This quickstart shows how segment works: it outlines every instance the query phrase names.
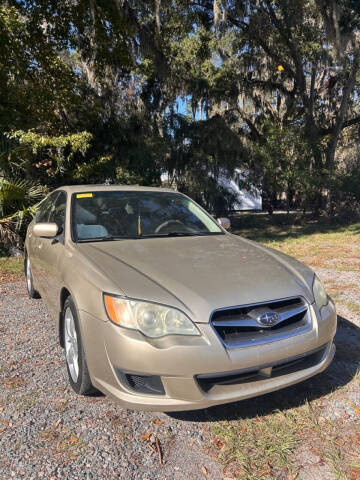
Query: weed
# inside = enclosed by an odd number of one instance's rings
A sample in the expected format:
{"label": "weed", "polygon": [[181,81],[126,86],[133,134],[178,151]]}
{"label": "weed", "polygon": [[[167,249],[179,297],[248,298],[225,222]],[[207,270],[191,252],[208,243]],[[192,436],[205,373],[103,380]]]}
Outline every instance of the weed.
{"label": "weed", "polygon": [[213,431],[225,445],[221,458],[226,464],[235,462],[240,468],[245,479],[270,478],[274,469],[285,467],[290,471],[292,467],[290,459],[300,439],[298,435],[301,425],[297,420],[295,410],[284,412],[279,411],[265,416],[233,422],[222,421],[216,423],[213,427]]}

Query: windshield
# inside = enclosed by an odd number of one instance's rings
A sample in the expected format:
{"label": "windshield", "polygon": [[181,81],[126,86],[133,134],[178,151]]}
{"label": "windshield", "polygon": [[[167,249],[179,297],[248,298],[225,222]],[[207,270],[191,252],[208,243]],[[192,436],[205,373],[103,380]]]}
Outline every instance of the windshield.
{"label": "windshield", "polygon": [[86,193],[78,193],[73,195],[73,213],[72,222],[75,241],[101,241],[124,238],[133,238],[198,235],[224,234],[220,228],[213,219],[188,198],[178,193],[142,191],[97,191]]}

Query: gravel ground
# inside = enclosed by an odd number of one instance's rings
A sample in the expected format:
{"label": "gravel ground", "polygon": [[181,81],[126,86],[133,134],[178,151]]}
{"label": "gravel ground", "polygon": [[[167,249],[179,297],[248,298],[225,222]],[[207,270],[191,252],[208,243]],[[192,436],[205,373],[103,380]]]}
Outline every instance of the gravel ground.
{"label": "gravel ground", "polygon": [[[207,452],[211,443],[206,422],[182,421],[165,414],[158,414],[127,410],[103,396],[83,397],[77,396],[68,385],[67,375],[63,359],[63,350],[59,347],[52,318],[42,300],[28,300],[23,281],[4,283],[0,287],[0,400],[0,479],[7,479],[107,479],[197,479],[202,478],[223,479],[222,468]],[[156,444],[161,448],[162,465],[159,459]]]}
{"label": "gravel ground", "polygon": [[[235,477],[232,471],[225,472],[217,459],[216,439],[211,432],[211,421],[228,416],[240,420],[256,407],[282,408],[282,398],[297,398],[297,394],[308,392],[311,399],[324,395],[323,417],[331,419],[345,418],[342,428],[359,423],[359,414],[353,405],[360,405],[359,382],[351,382],[360,362],[359,314],[350,319],[340,318],[337,339],[337,357],[327,372],[303,384],[253,400],[202,411],[173,415],[150,413],[127,410],[103,396],[81,397],[76,395],[68,385],[67,375],[63,359],[63,350],[59,347],[53,321],[42,300],[28,300],[24,281],[6,281],[0,285],[0,442],[0,479],[117,479],[210,479],[214,480]],[[327,464],[322,464],[304,443],[297,454],[296,462],[299,467],[299,480],[334,479]],[[327,277],[328,272],[322,270],[322,278]],[[347,272],[337,272],[338,279]],[[161,453],[160,463],[157,444]],[[344,309],[339,312],[345,317]]]}

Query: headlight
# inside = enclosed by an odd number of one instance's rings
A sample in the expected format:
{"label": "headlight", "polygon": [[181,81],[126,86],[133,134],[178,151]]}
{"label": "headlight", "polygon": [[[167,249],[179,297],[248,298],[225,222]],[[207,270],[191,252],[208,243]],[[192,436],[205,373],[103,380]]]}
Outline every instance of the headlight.
{"label": "headlight", "polygon": [[328,304],[328,296],[326,292],[322,283],[316,275],[314,276],[313,287],[313,292],[315,300],[316,303],[319,309],[319,310],[324,306]]}
{"label": "headlight", "polygon": [[144,335],[154,338],[172,334],[191,335],[200,335],[199,331],[190,319],[177,309],[153,303],[126,299],[106,294],[104,294],[104,302],[107,314],[111,321],[116,324],[125,328],[140,330]]}

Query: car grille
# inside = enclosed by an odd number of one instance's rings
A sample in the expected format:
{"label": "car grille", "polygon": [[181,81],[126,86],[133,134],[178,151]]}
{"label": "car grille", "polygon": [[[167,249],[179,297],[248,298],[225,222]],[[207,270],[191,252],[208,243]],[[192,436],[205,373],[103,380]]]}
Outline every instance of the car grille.
{"label": "car grille", "polygon": [[[261,303],[227,308],[214,311],[211,317],[210,322],[223,343],[228,348],[245,347],[267,343],[287,338],[304,333],[312,328],[312,322],[308,304],[302,296]],[[271,312],[277,314],[277,319],[276,324],[269,326],[263,325],[256,319],[262,314]]]}
{"label": "car grille", "polygon": [[197,375],[196,379],[201,389],[206,393],[210,394],[215,387],[230,385],[237,385],[282,376],[313,367],[321,362],[328,346],[328,343],[316,349],[298,356],[289,358],[278,362],[238,371],[219,374]]}

